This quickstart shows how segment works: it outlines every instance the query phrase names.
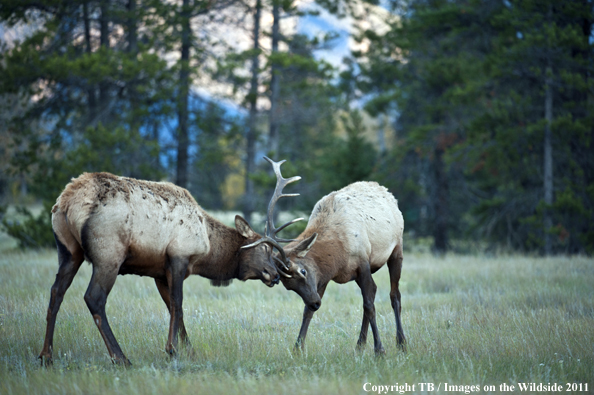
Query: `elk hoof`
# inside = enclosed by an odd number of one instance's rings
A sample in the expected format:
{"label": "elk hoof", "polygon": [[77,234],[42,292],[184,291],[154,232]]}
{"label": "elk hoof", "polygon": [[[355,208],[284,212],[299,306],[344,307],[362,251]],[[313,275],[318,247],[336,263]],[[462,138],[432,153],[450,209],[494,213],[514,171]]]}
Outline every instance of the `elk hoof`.
{"label": "elk hoof", "polygon": [[383,347],[382,348],[376,349],[375,350],[375,356],[377,357],[381,357],[385,356],[386,352]]}
{"label": "elk hoof", "polygon": [[357,342],[356,348],[357,352],[363,352],[365,348],[366,345],[366,341],[361,341],[361,340]]}
{"label": "elk hoof", "polygon": [[295,354],[300,355],[304,353],[304,344],[299,342],[298,342],[294,344],[293,350]]}
{"label": "elk hoof", "polygon": [[131,367],[132,365],[130,361],[125,357],[115,357],[111,359],[113,364],[125,367]]}
{"label": "elk hoof", "polygon": [[172,346],[170,347],[168,346],[165,351],[171,357],[175,357],[176,355],[176,349]]}
{"label": "elk hoof", "polygon": [[51,355],[45,355],[41,354],[43,355],[39,355],[38,359],[40,359],[41,363],[41,367],[48,367],[53,366],[53,360]]}

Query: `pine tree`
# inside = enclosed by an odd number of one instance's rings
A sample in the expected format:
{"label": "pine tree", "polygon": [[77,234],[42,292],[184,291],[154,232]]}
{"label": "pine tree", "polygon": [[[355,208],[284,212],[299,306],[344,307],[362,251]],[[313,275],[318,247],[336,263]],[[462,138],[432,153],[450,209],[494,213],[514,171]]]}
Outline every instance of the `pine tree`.
{"label": "pine tree", "polygon": [[[594,216],[593,195],[588,192],[592,184],[592,162],[584,152],[591,144],[593,125],[588,109],[593,86],[591,81],[593,48],[589,38],[591,33],[593,16],[592,5],[580,0],[563,2],[526,0],[506,4],[499,15],[492,20],[498,32],[494,47],[489,76],[492,80],[491,108],[475,124],[472,142],[481,146],[482,158],[478,162],[499,171],[491,175],[488,189],[482,188],[489,196],[477,209],[477,214],[491,223],[491,232],[507,233],[507,241],[515,247],[540,250],[547,254],[559,251],[577,252],[591,250],[592,233],[585,224]],[[485,144],[488,136],[498,144]]]}

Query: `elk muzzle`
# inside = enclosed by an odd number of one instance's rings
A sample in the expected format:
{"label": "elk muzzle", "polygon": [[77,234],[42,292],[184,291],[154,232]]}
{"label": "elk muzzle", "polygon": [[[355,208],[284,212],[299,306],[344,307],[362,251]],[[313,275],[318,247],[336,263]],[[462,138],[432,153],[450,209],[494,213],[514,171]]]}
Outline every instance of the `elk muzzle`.
{"label": "elk muzzle", "polygon": [[319,301],[311,303],[307,305],[308,309],[315,312],[316,311],[321,307],[321,298]]}
{"label": "elk muzzle", "polygon": [[280,282],[280,278],[279,274],[275,272],[276,273],[270,274],[266,269],[262,271],[262,280],[267,286],[272,287]]}

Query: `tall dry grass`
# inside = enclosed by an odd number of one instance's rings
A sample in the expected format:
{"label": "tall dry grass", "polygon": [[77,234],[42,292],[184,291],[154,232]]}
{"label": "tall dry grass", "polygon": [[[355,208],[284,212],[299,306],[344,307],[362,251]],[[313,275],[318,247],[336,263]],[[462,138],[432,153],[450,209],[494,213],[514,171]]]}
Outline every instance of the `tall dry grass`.
{"label": "tall dry grass", "polygon": [[486,386],[523,382],[550,383],[582,382],[594,389],[594,259],[581,257],[545,258],[513,256],[490,258],[475,256],[449,256],[444,259],[418,254],[406,254],[401,285],[404,329],[408,339],[408,353],[398,351],[395,340],[395,325],[389,299],[389,276],[385,267],[373,276],[378,286],[376,305],[379,329],[387,354],[382,358],[374,357],[371,337],[364,353],[355,351],[363,311],[360,291],[355,283],[329,285],[321,307],[311,322],[304,355],[292,351],[304,307],[299,297],[280,286],[270,289],[258,282],[235,282],[227,288],[212,288],[207,280],[193,276],[184,283],[185,320],[195,354],[183,353],[173,360],[164,353],[169,321],[167,311],[151,279],[137,276],[120,276],[108,300],[107,312],[113,331],[133,366],[128,369],[112,365],[102,339],[82,299],[92,271],[85,262],[69,290],[58,315],[54,344],[54,367],[41,369],[37,356],[42,346],[50,288],[58,267],[55,252],[0,252],[0,393],[147,394],[186,394],[239,393],[253,394],[364,393],[363,385],[416,384],[415,392],[420,392],[419,382]]}

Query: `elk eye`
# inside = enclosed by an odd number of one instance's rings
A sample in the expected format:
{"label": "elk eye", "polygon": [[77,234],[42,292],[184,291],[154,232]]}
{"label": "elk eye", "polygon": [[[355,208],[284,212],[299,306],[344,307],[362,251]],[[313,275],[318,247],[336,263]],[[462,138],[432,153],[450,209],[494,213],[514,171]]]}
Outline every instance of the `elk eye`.
{"label": "elk eye", "polygon": [[306,273],[305,269],[301,269],[301,273],[304,277],[306,274]]}

